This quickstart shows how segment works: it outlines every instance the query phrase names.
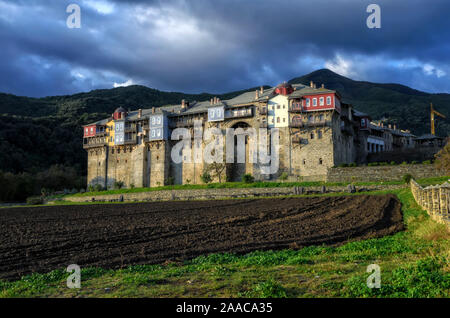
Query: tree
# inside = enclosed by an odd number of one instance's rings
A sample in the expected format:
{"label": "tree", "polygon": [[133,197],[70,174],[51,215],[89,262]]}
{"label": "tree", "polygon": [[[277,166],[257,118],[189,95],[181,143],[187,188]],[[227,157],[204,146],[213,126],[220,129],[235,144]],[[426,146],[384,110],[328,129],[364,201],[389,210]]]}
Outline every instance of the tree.
{"label": "tree", "polygon": [[450,143],[447,143],[444,148],[439,151],[435,156],[436,160],[435,165],[438,169],[442,169],[447,175],[450,174]]}
{"label": "tree", "polygon": [[208,165],[207,167],[207,171],[213,173],[213,177],[217,177],[220,184],[222,181],[222,174],[226,168],[226,164],[224,163],[219,163],[215,162],[213,163]]}

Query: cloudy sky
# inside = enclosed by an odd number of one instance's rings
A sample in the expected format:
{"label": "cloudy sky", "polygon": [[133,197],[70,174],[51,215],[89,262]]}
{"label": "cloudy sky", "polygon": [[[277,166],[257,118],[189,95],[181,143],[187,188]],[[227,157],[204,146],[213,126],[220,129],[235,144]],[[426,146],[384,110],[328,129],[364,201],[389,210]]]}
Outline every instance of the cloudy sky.
{"label": "cloudy sky", "polygon": [[[429,92],[450,92],[450,1],[446,0],[305,0],[288,1],[284,0],[131,0],[127,1],[111,0],[0,0],[0,92],[39,97],[43,96],[68,94],[95,89],[137,84],[170,91],[221,93],[265,84],[273,85],[324,67],[353,79],[380,82],[396,82]],[[367,7],[372,2],[381,6],[381,29],[369,29],[366,25]],[[67,6],[74,3],[81,7],[81,29],[67,28]]]}

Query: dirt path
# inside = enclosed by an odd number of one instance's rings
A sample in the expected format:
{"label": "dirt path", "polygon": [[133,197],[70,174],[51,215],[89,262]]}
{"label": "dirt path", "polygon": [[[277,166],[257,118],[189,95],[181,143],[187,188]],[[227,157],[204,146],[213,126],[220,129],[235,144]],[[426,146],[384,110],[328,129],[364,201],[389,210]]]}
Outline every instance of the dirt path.
{"label": "dirt path", "polygon": [[403,229],[401,205],[394,195],[378,196],[355,196],[242,200],[175,202],[159,202],[138,204],[65,206],[5,209],[0,210],[0,279],[18,279],[22,275],[34,272],[47,272],[73,264],[111,268],[117,268],[133,264],[152,264],[190,259],[199,255],[220,252],[232,252],[243,253],[257,250],[278,249],[316,244],[334,244],[351,240],[378,237],[394,233]]}

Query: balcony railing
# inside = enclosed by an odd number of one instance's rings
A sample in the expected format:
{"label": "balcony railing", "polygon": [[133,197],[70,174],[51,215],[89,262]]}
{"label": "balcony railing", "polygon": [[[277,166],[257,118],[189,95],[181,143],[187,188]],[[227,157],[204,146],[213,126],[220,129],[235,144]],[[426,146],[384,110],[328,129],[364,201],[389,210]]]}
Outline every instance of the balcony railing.
{"label": "balcony railing", "polygon": [[84,139],[83,144],[83,148],[86,149],[92,148],[101,147],[105,146],[107,142],[106,139],[107,138],[102,138],[99,140],[98,140],[91,138],[91,140],[87,139]]}
{"label": "balcony railing", "polygon": [[304,127],[304,123],[301,121],[291,121],[290,126],[291,127],[296,128],[300,128]]}
{"label": "balcony railing", "polygon": [[294,113],[298,113],[303,112],[303,106],[300,104],[293,104],[289,107],[289,111]]}
{"label": "balcony railing", "polygon": [[227,115],[224,117],[228,119],[232,118],[247,117],[251,117],[253,114],[252,109],[250,108],[247,109],[231,110],[225,114]]}
{"label": "balcony railing", "polygon": [[174,121],[170,123],[170,128],[177,128],[192,127],[194,124],[194,120],[187,120],[183,121]]}

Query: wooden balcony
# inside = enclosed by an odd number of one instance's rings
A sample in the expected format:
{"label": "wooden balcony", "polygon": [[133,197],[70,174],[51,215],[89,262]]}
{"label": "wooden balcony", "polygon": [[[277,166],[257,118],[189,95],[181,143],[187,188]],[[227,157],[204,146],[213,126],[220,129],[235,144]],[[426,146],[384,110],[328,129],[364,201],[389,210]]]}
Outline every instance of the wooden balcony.
{"label": "wooden balcony", "polygon": [[300,128],[304,127],[304,123],[301,121],[291,121],[290,125],[288,126],[295,128]]}
{"label": "wooden balcony", "polygon": [[300,104],[294,104],[289,107],[289,112],[295,113],[299,113],[303,112],[303,106]]}
{"label": "wooden balcony", "polygon": [[225,118],[228,119],[236,118],[249,117],[253,116],[253,112],[251,108],[248,108],[246,109],[230,110],[230,111],[226,113]]}

